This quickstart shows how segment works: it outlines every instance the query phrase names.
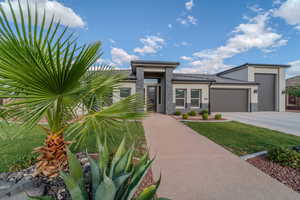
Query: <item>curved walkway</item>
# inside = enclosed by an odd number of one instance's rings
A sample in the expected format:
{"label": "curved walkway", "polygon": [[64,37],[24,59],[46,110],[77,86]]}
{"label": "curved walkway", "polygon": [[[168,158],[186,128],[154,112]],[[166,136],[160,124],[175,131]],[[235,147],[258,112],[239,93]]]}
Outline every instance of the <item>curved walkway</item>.
{"label": "curved walkway", "polygon": [[184,125],[169,116],[160,114],[152,114],[143,121],[146,136],[150,150],[151,156],[156,156],[153,168],[153,174],[157,180],[161,171],[162,175],[162,181],[159,193],[159,197],[167,197],[173,200],[293,200],[300,199],[300,195],[241,159],[208,139],[200,135]]}

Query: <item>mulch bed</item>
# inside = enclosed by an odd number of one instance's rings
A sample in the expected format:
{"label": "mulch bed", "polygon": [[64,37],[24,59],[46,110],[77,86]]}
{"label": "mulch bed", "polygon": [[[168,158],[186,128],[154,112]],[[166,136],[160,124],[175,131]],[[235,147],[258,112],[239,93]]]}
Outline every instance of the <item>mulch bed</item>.
{"label": "mulch bed", "polygon": [[296,169],[289,167],[285,167],[271,161],[266,158],[266,156],[260,156],[246,160],[248,162],[256,167],[265,173],[291,188],[295,191],[299,192],[300,194],[300,168]]}

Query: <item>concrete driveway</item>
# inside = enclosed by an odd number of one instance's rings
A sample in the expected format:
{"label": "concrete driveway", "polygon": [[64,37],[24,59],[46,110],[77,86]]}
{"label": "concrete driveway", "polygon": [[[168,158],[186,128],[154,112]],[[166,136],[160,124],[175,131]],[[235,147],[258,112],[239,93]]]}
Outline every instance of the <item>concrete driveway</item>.
{"label": "concrete driveway", "polygon": [[251,112],[247,113],[223,113],[224,118],[225,118],[257,126],[271,129],[300,136],[300,113],[288,112],[255,112],[249,113]]}

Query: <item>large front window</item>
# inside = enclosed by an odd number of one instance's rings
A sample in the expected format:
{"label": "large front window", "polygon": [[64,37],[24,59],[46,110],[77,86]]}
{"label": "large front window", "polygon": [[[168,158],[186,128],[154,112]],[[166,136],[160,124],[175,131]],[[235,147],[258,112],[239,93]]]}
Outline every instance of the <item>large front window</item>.
{"label": "large front window", "polygon": [[191,89],[191,107],[201,107],[201,90],[199,89]]}
{"label": "large front window", "polygon": [[185,107],[186,95],[186,89],[176,89],[176,106],[179,107]]}
{"label": "large front window", "polygon": [[131,95],[131,88],[120,88],[120,98],[125,98]]}

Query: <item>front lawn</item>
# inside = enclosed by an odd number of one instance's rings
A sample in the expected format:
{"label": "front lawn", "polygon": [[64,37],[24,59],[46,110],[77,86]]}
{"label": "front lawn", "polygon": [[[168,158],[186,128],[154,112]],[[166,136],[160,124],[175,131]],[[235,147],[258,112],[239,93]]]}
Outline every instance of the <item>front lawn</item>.
{"label": "front lawn", "polygon": [[[30,130],[22,131],[20,132],[20,126],[14,123],[8,124],[0,120],[0,159],[1,157],[0,166],[0,172],[14,171],[22,169],[27,167],[33,164],[35,159],[37,155],[32,153],[32,151],[34,148],[42,145],[46,135],[44,131],[40,128],[38,126]],[[138,149],[142,147],[145,143],[144,132],[142,124],[139,122],[129,122],[127,128],[125,125],[114,129],[108,130],[109,135],[108,144],[113,150],[118,146],[125,134],[126,134],[127,144],[128,146],[133,144],[134,141]],[[87,146],[88,152],[96,152],[96,142],[95,137],[91,136],[87,138]],[[81,151],[85,151],[85,147],[72,151],[80,152]],[[72,138],[66,138],[66,140],[72,140]]]}
{"label": "front lawn", "polygon": [[184,123],[200,134],[205,136],[211,140],[227,149],[235,154],[240,156],[265,150],[266,150],[274,146],[290,147],[291,146],[300,145],[300,137],[264,128],[262,128],[250,125],[237,122],[210,123],[186,122]]}

